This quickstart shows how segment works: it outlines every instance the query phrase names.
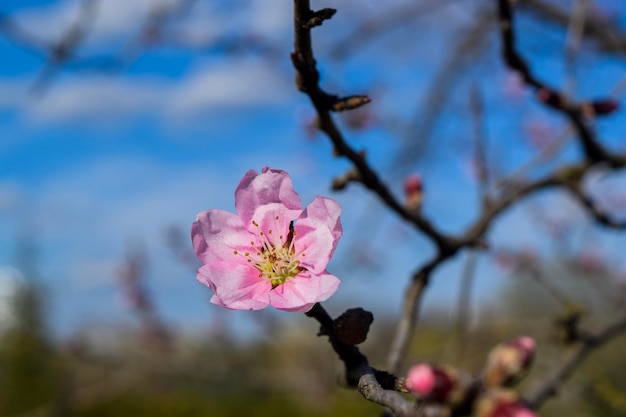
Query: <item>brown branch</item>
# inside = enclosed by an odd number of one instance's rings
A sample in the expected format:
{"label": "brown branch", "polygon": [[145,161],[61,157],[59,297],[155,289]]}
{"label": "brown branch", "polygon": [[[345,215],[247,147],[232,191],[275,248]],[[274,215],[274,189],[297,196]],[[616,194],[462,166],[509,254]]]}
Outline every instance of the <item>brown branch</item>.
{"label": "brown branch", "polygon": [[396,391],[407,392],[403,385],[403,380],[387,372],[377,370],[369,366],[367,357],[355,346],[344,342],[335,334],[334,320],[318,302],[305,315],[316,319],[320,324],[319,336],[328,336],[329,342],[344,364],[345,368],[344,381],[347,385],[357,387],[360,393],[367,399],[389,408],[398,416],[420,416],[413,402],[409,401]]}
{"label": "brown branch", "polygon": [[76,21],[66,29],[60,40],[51,46],[48,51],[48,58],[46,63],[39,75],[31,87],[31,91],[36,94],[43,94],[52,82],[61,67],[66,63],[73,58],[78,48],[89,33],[92,28],[96,18],[98,4],[100,0],[84,0],[81,4],[80,13]]}
{"label": "brown branch", "polygon": [[510,0],[498,0],[498,14],[503,48],[502,52],[504,61],[513,70],[518,72],[526,84],[536,89],[539,99],[545,105],[558,111],[568,118],[577,131],[586,159],[591,163],[596,163],[609,159],[609,154],[597,140],[592,130],[587,124],[586,115],[588,111],[585,103],[575,103],[568,97],[539,80],[531,71],[529,65],[516,48],[513,14]]}
{"label": "brown branch", "polygon": [[364,371],[358,383],[358,389],[362,396],[368,400],[386,407],[397,417],[421,417],[419,416],[440,417],[427,414],[414,402],[407,401],[407,399],[397,392],[383,389],[378,382],[374,372],[370,368]]}
{"label": "brown branch", "polygon": [[444,260],[438,257],[414,274],[410,284],[405,292],[402,310],[388,355],[387,366],[391,373],[398,374],[401,370],[402,364],[407,352],[416,326],[419,318],[419,313],[424,292],[429,282],[430,274],[435,267]]}
{"label": "brown branch", "polygon": [[311,30],[306,24],[314,15],[308,0],[294,0],[294,15],[295,49],[292,55],[292,61],[296,71],[296,84],[299,90],[307,94],[316,110],[319,122],[319,127],[329,138],[333,144],[337,155],[348,158],[358,170],[363,185],[378,195],[381,199],[391,210],[429,236],[435,243],[441,252],[454,252],[458,249],[454,240],[438,231],[422,214],[409,212],[391,193],[387,186],[383,184],[377,173],[370,167],[363,155],[348,145],[333,119],[330,113],[336,103],[343,100],[322,90],[319,85],[319,77],[313,52],[311,38]]}
{"label": "brown branch", "polygon": [[594,200],[582,190],[581,184],[574,184],[567,188],[573,196],[578,200],[596,222],[601,225],[608,228],[621,230],[626,229],[626,221],[618,221],[614,219],[608,214],[602,210]]}
{"label": "brown branch", "polygon": [[461,246],[484,246],[483,237],[491,226],[494,219],[502,213],[518,200],[528,195],[541,190],[558,186],[563,184],[566,179],[560,178],[560,170],[553,174],[533,182],[518,186],[513,189],[508,191],[499,201],[494,202],[484,209],[481,216],[477,219],[473,225],[468,228],[461,239]]}
{"label": "brown branch", "polygon": [[528,396],[527,400],[530,407],[534,409],[538,408],[548,399],[558,393],[558,389],[585,360],[592,352],[603,345],[626,331],[626,314],[597,332],[582,338],[580,343],[566,360],[538,387]]}

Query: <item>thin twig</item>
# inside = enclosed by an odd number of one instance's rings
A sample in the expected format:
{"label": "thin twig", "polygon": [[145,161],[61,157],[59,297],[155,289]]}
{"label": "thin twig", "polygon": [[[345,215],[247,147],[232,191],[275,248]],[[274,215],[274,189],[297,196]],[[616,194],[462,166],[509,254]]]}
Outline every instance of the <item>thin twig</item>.
{"label": "thin twig", "polygon": [[569,23],[568,24],[565,51],[565,71],[566,73],[564,90],[570,95],[574,95],[576,88],[576,59],[579,52],[584,34],[584,30],[588,7],[589,0],[576,0],[573,5]]}
{"label": "thin twig", "polygon": [[466,342],[471,314],[472,288],[475,280],[478,255],[475,251],[468,251],[465,263],[461,277],[459,297],[457,305],[456,324],[455,328],[457,361],[461,361],[465,352]]}
{"label": "thin twig", "polygon": [[540,407],[547,399],[557,394],[559,388],[584,361],[592,352],[603,345],[626,331],[626,315],[607,325],[599,331],[584,338],[567,359],[528,396],[527,400],[531,408],[536,409]]}
{"label": "thin twig", "polygon": [[316,303],[306,315],[315,319],[320,323],[320,336],[328,336],[329,342],[344,364],[345,368],[345,383],[350,386],[355,386],[365,398],[391,409],[397,417],[422,416],[412,402],[400,395],[397,391],[405,391],[402,380],[387,372],[377,370],[369,366],[367,358],[356,346],[345,343],[335,336],[333,319],[320,304]]}
{"label": "thin twig", "polygon": [[429,264],[414,275],[412,280],[404,295],[403,308],[397,325],[395,334],[389,352],[387,362],[387,367],[392,373],[396,374],[401,371],[402,362],[406,356],[418,319],[418,316],[424,291],[428,285],[431,270],[440,262],[436,259]]}
{"label": "thin twig", "polygon": [[330,113],[334,104],[343,99],[334,95],[328,94],[319,87],[319,74],[317,70],[311,42],[311,30],[306,24],[313,14],[308,1],[300,1],[296,0],[294,21],[295,27],[295,50],[292,54],[292,61],[296,70],[296,84],[299,90],[307,94],[316,110],[319,122],[319,127],[329,138],[333,144],[337,155],[348,158],[359,171],[362,184],[377,194],[388,207],[402,218],[411,223],[433,240],[441,252],[454,252],[458,249],[454,241],[437,230],[432,223],[420,214],[409,211],[394,197],[389,189],[381,180],[376,172],[370,167],[362,153],[358,152],[348,145],[333,119]]}
{"label": "thin twig", "polygon": [[585,107],[581,104],[574,103],[570,98],[560,93],[540,80],[530,69],[529,65],[516,48],[513,14],[510,0],[498,0],[498,15],[500,22],[500,28],[503,45],[503,57],[508,66],[519,73],[526,84],[536,89],[541,100],[545,105],[557,110],[567,117],[577,132],[587,160],[592,163],[600,162],[609,159],[609,154],[597,140],[585,117]]}

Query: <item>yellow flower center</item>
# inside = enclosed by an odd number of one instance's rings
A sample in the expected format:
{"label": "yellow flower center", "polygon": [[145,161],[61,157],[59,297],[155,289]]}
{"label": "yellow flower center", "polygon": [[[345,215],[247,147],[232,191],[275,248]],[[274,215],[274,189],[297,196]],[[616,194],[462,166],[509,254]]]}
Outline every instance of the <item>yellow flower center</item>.
{"label": "yellow flower center", "polygon": [[[242,254],[259,272],[259,277],[264,277],[270,280],[273,289],[275,288],[306,269],[300,266],[300,257],[305,257],[305,252],[297,253],[294,246],[294,239],[296,232],[293,227],[293,223],[290,224],[287,236],[279,235],[277,239],[272,230],[268,229],[267,234],[262,231],[256,221],[252,220],[252,223],[257,230],[255,234],[258,238],[258,242],[251,241],[251,250],[247,251]],[[241,255],[239,251],[235,250],[234,255]],[[280,217],[276,216],[274,220],[278,221]]]}

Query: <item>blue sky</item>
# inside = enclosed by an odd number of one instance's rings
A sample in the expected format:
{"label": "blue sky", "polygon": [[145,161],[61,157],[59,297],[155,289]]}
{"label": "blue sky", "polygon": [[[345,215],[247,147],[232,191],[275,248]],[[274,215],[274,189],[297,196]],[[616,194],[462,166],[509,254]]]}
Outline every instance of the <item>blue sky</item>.
{"label": "blue sky", "polygon": [[[408,277],[432,251],[427,241],[384,210],[375,198],[357,185],[338,195],[328,191],[333,177],[349,168],[346,162],[332,158],[330,145],[320,136],[310,137],[304,126],[313,114],[306,97],[295,89],[289,58],[291,47],[291,3],[277,1],[198,1],[190,15],[168,27],[171,42],[147,48],[121,72],[113,74],[62,69],[41,97],[28,92],[46,60],[16,42],[0,35],[0,130],[0,266],[15,266],[16,243],[22,238],[37,245],[39,278],[49,293],[51,325],[61,335],[98,323],[130,323],[131,313],[123,308],[115,275],[130,243],[142,242],[150,261],[149,287],[166,320],[181,329],[209,325],[217,307],[208,304],[209,291],[195,282],[193,270],[177,261],[165,244],[164,233],[171,224],[187,231],[197,212],[211,208],[234,210],[233,192],[244,171],[270,166],[289,171],[306,205],[316,195],[330,195],[344,205],[344,237],[331,268],[344,282],[330,304],[338,309],[359,304],[376,312],[395,313]],[[488,37],[486,52],[464,70],[445,110],[450,113],[437,125],[427,159],[390,170],[407,137],[406,130],[452,41],[471,21],[476,1],[454,1],[414,23],[403,23],[385,36],[356,46],[345,56],[330,58],[327,51],[359,22],[376,17],[381,6],[374,0],[342,5],[336,17],[315,32],[316,49],[324,82],[331,90],[347,94],[370,93],[375,123],[365,130],[346,130],[349,139],[357,148],[367,148],[369,158],[397,194],[401,192],[402,177],[417,170],[424,174],[427,194],[424,212],[446,231],[462,231],[477,212],[476,185],[471,173],[467,95],[471,85],[478,85],[485,99],[487,133],[494,144],[493,157],[503,171],[510,171],[536,152],[524,137],[524,123],[543,123],[558,133],[564,122],[535,104],[531,93],[519,91],[499,60],[497,38]],[[123,49],[126,39],[133,39],[153,2],[149,0],[102,0],[94,28],[80,48],[79,57],[109,56]],[[57,39],[77,14],[77,1],[4,1],[0,9],[42,39]],[[521,44],[545,79],[562,86],[563,32],[521,20]],[[624,74],[624,60],[618,57],[602,58],[583,48],[577,69],[579,94],[609,94]],[[525,219],[524,205],[499,221],[492,236],[505,246],[520,247],[543,244]],[[444,307],[456,292],[461,262],[447,263],[438,273],[429,297],[431,308]],[[485,264],[481,276],[481,298],[491,298],[502,274]],[[236,44],[273,46],[261,54],[258,48],[231,54],[214,45],[224,34]],[[620,119],[612,116],[599,126],[615,146],[619,146]],[[376,265],[358,265],[358,251],[373,251]],[[582,214],[557,196],[553,203],[576,218]],[[624,6],[614,6],[615,14],[624,24]],[[562,158],[576,156],[576,147],[569,147]],[[245,322],[250,313],[232,313]],[[395,7],[404,1],[394,0],[384,7]],[[329,6],[332,2],[315,2],[315,7]]]}

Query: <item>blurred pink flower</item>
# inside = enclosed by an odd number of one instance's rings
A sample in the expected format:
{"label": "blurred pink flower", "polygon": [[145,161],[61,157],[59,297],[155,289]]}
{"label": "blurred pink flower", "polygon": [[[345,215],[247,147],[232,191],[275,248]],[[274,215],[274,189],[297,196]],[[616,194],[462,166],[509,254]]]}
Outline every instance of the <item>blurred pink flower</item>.
{"label": "blurred pink flower", "polygon": [[461,402],[465,396],[469,383],[468,377],[449,366],[443,365],[437,365],[421,362],[412,366],[408,372],[404,383],[406,388],[423,400],[435,403],[445,403],[453,405]]}
{"label": "blurred pink flower", "polygon": [[405,200],[405,207],[409,210],[418,212],[421,208],[423,200],[423,182],[422,178],[420,174],[413,174],[405,178],[404,182]]}
{"label": "blurred pink flower", "polygon": [[530,408],[528,408],[520,398],[518,393],[514,391],[506,389],[493,389],[487,391],[478,398],[475,408],[475,417],[538,417]]}
{"label": "blurred pink flower", "polygon": [[266,168],[259,174],[252,169],[246,173],[235,191],[235,204],[238,214],[217,210],[207,210],[198,214],[191,231],[193,246],[198,257],[203,264],[198,270],[196,278],[214,292],[211,302],[232,309],[262,309],[270,305],[282,311],[307,312],[315,303],[329,298],[338,288],[340,280],[326,271],[326,267],[342,234],[342,229],[339,217],[341,207],[333,199],[318,197],[303,210],[299,195],[294,191],[291,179],[285,171]]}
{"label": "blurred pink flower", "polygon": [[490,387],[503,386],[508,386],[517,382],[525,375],[533,361],[535,355],[536,343],[534,339],[528,336],[520,336],[506,342],[501,343],[495,346],[490,352],[487,359],[484,378],[486,385]]}

